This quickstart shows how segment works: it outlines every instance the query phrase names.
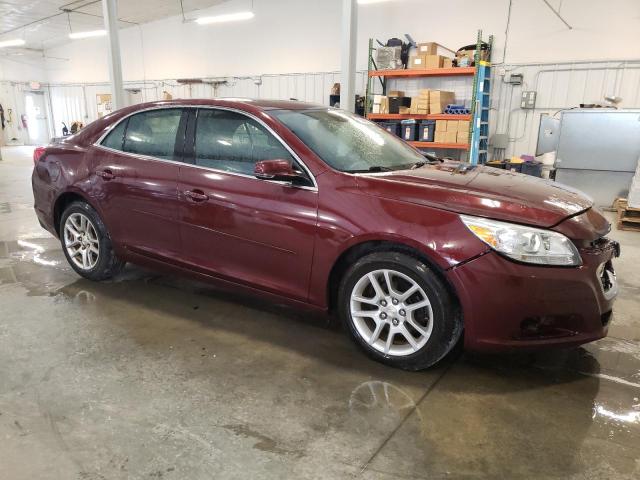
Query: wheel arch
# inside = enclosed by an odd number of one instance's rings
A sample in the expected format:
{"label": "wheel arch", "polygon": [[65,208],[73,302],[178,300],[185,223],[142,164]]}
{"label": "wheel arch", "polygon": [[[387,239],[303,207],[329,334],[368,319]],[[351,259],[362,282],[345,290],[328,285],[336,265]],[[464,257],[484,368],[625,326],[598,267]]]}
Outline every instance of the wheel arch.
{"label": "wheel arch", "polygon": [[350,266],[364,256],[376,252],[396,252],[405,254],[420,260],[430,267],[442,282],[449,293],[450,293],[462,321],[461,307],[461,303],[455,288],[449,281],[446,276],[442,267],[429,255],[408,243],[396,240],[365,240],[350,246],[341,253],[334,263],[329,274],[327,284],[327,305],[330,313],[335,313],[338,297],[339,286],[342,278]]}
{"label": "wheel arch", "polygon": [[64,211],[67,207],[69,205],[75,201],[83,201],[99,212],[95,205],[91,202],[87,196],[80,192],[75,190],[69,190],[60,194],[55,200],[53,210],[53,222],[55,230],[59,236],[60,230],[60,222]]}

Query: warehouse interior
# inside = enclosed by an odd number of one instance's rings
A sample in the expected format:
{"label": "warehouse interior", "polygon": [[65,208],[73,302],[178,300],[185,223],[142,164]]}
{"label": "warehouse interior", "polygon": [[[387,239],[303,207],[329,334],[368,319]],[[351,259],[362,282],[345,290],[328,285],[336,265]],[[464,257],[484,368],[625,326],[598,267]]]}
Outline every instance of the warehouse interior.
{"label": "warehouse interior", "polygon": [[[635,0],[449,0],[32,0],[8,0],[0,2],[0,397],[0,477],[11,479],[274,478],[343,479],[509,478],[516,479],[640,479],[640,91],[640,3]],[[504,353],[476,353],[459,347],[434,367],[415,372],[389,367],[364,356],[333,317],[129,263],[112,280],[93,282],[79,276],[67,262],[60,240],[44,229],[35,212],[32,179],[37,150],[121,109],[146,102],[227,98],[299,101],[345,109],[368,118],[426,154],[535,176],[585,192],[612,225],[607,237],[620,244],[621,257],[614,260],[618,294],[606,337],[580,346]],[[495,303],[505,293],[495,286]]]}

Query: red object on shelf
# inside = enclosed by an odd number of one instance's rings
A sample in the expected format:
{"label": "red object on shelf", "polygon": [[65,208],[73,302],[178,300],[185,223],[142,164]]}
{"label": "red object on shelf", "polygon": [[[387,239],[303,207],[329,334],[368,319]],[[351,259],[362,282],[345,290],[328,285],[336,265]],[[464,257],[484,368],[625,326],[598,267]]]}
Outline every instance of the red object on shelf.
{"label": "red object on shelf", "polygon": [[368,72],[370,77],[377,77],[381,76],[386,77],[410,77],[433,76],[450,76],[467,75],[471,76],[475,74],[475,67],[455,67],[451,68],[442,68],[425,70],[411,69],[385,70],[373,70]]}
{"label": "red object on shelf", "polygon": [[411,119],[445,120],[456,120],[471,121],[471,115],[445,114],[377,114],[371,113],[367,114],[367,118],[372,120]]}
{"label": "red object on shelf", "polygon": [[409,144],[415,147],[420,148],[432,148],[447,149],[451,149],[468,150],[469,146],[468,144],[448,143],[425,142],[417,141],[410,141]]}

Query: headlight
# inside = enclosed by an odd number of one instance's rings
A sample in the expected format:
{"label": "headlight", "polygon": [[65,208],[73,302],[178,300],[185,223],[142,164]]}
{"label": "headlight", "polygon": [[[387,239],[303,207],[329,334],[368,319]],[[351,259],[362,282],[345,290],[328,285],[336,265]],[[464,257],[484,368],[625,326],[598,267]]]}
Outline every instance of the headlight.
{"label": "headlight", "polygon": [[495,250],[515,260],[527,263],[545,265],[568,266],[577,266],[582,264],[581,258],[574,244],[565,236],[557,232],[471,216],[460,215],[461,219],[471,232]]}

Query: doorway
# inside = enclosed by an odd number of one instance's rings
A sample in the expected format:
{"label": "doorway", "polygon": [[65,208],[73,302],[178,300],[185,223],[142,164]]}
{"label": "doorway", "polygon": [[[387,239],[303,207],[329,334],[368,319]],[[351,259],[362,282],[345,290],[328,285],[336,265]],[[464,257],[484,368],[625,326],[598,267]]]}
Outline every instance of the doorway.
{"label": "doorway", "polygon": [[29,91],[25,93],[26,128],[28,133],[28,141],[29,145],[43,145],[48,143],[49,139],[45,99],[44,92]]}

